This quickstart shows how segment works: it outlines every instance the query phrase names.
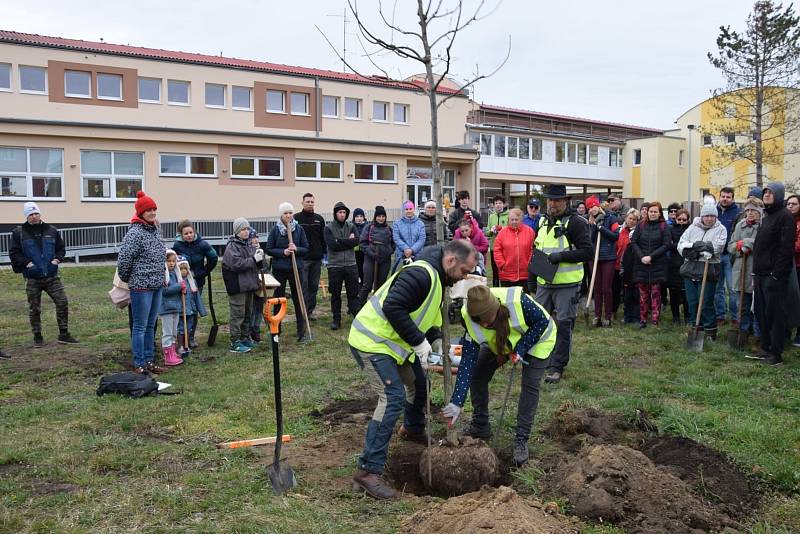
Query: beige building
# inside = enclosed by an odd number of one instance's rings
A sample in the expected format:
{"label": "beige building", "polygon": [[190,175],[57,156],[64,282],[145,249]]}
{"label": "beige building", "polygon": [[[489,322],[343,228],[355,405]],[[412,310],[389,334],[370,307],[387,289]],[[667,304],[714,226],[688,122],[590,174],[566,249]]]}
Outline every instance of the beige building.
{"label": "beige building", "polygon": [[[431,197],[429,108],[427,97],[414,83],[251,61],[0,31],[0,226],[3,232],[22,221],[22,204],[29,200],[37,201],[49,222],[68,226],[126,222],[132,215],[136,192],[143,189],[157,201],[162,221],[274,216],[280,202],[290,200],[298,210],[304,192],[316,195],[318,212],[329,212],[336,201],[370,210],[377,204],[396,209],[409,194],[419,203]],[[447,191],[476,188],[476,150],[466,145],[464,119],[472,107],[465,95],[457,94],[439,113],[439,135]]]}

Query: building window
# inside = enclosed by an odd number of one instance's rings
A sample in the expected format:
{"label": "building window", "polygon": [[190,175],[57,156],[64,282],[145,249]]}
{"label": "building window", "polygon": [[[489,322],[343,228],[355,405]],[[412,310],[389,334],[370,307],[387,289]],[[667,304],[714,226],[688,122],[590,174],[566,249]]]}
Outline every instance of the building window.
{"label": "building window", "polygon": [[468,134],[468,143],[474,147],[477,148],[479,147],[481,140],[480,141],[481,135],[481,134],[477,132],[471,131]]}
{"label": "building window", "polygon": [[161,103],[161,79],[155,78],[138,78],[138,101],[145,103]]}
{"label": "building window", "polygon": [[704,135],[703,134],[702,139],[703,146],[711,146],[712,144],[712,136],[710,135]]}
{"label": "building window", "polygon": [[63,200],[63,153],[62,149],[0,147],[0,199],[9,200],[37,199],[48,200]]}
{"label": "building window", "polygon": [[633,165],[636,166],[640,166],[641,164],[642,157],[642,153],[641,149],[634,149],[633,152]]}
{"label": "building window", "polygon": [[91,73],[80,71],[70,71],[68,70],[64,72],[65,84],[65,96],[79,98],[91,98]]}
{"label": "building window", "polygon": [[303,180],[336,181],[342,181],[342,163],[334,161],[297,160],[296,160],[296,180]]}
{"label": "building window", "polygon": [[206,107],[217,108],[225,108],[226,104],[226,86],[221,84],[205,83],[205,103]]}
{"label": "building window", "polygon": [[507,137],[507,157],[512,158],[517,158],[518,150],[518,137]]}
{"label": "building window", "polygon": [[577,163],[577,143],[566,143],[567,147],[567,156],[568,162],[573,163]]}
{"label": "building window", "polygon": [[355,163],[355,182],[373,182],[396,183],[396,165],[390,164]]}
{"label": "building window", "polygon": [[409,106],[405,104],[394,103],[394,122],[401,124],[408,124],[409,120],[408,115],[409,110]]}
{"label": "building window", "polygon": [[188,106],[190,103],[190,82],[174,80],[168,80],[168,104],[179,105],[184,105]]}
{"label": "building window", "polygon": [[274,90],[266,90],[266,111],[269,113],[285,113],[285,92]]}
{"label": "building window", "polygon": [[261,158],[235,156],[231,158],[231,178],[279,180],[283,179],[283,160],[280,158]]}
{"label": "building window", "polygon": [[609,148],[609,160],[608,165],[611,167],[617,167],[618,165],[618,157],[617,149],[615,148]]}
{"label": "building window", "polygon": [[596,145],[589,145],[589,158],[588,160],[590,165],[598,165],[598,146]]}
{"label": "building window", "polygon": [[566,158],[565,157],[565,143],[561,142],[555,142],[555,162],[565,162]]}
{"label": "building window", "polygon": [[167,154],[160,154],[160,176],[190,177],[217,177],[216,156],[206,155]]}
{"label": "building window", "polygon": [[345,98],[345,117],[348,119],[357,120],[361,120],[361,100],[352,98]]}
{"label": "building window", "polygon": [[684,164],[684,150],[682,149],[679,150],[678,159],[678,165],[682,167]]}
{"label": "building window", "polygon": [[296,115],[309,115],[309,95],[306,93],[297,93],[293,92],[291,95],[291,114]]}
{"label": "building window", "polygon": [[530,158],[530,138],[519,138],[519,146],[518,155],[519,159],[526,159],[526,160]]}
{"label": "building window", "polygon": [[24,66],[19,66],[20,84],[20,91],[26,93],[47,94],[47,81],[46,68],[42,67]]}
{"label": "building window", "polygon": [[582,164],[587,164],[587,159],[586,157],[587,153],[587,144],[577,144],[577,163]]}
{"label": "building window", "polygon": [[454,202],[455,196],[455,187],[456,171],[452,169],[444,169],[444,177],[442,186],[443,192],[443,198],[446,197],[451,201],[449,202]]}
{"label": "building window", "polygon": [[234,86],[232,88],[232,108],[236,110],[241,110],[252,111],[252,91],[250,87]]}
{"label": "building window", "polygon": [[0,63],[0,91],[11,91],[11,65],[4,63]]}
{"label": "building window", "polygon": [[334,118],[338,118],[339,114],[339,97],[335,96],[325,95],[324,94],[322,104],[322,113],[323,117]]}
{"label": "building window", "polygon": [[481,150],[481,155],[492,155],[492,134],[480,134]]}
{"label": "building window", "polygon": [[389,119],[388,112],[389,114],[389,105],[387,102],[375,101],[373,103],[373,121],[383,122],[387,122]]}
{"label": "building window", "polygon": [[726,143],[729,144],[735,144],[736,140],[736,134],[734,133],[728,133],[725,135],[726,139]]}
{"label": "building window", "polygon": [[532,139],[532,145],[531,158],[534,160],[542,160],[542,140],[538,139]]}
{"label": "building window", "polygon": [[122,100],[122,76],[117,74],[97,73],[97,98],[107,100]]}
{"label": "building window", "polygon": [[506,136],[494,135],[494,157],[505,157],[506,140]]}
{"label": "building window", "polygon": [[135,201],[137,192],[142,190],[144,176],[143,153],[132,152],[91,151],[81,150],[81,166],[82,200],[120,200]]}

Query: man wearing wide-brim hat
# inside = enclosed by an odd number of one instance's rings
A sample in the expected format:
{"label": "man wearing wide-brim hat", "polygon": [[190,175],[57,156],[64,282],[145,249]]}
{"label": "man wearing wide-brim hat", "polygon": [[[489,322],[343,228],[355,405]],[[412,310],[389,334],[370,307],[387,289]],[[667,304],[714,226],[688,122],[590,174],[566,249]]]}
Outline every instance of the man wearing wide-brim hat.
{"label": "man wearing wide-brim hat", "polygon": [[555,346],[550,356],[549,369],[544,381],[550,383],[558,383],[562,377],[570,357],[572,333],[577,315],[577,306],[583,273],[583,263],[592,259],[592,245],[589,229],[586,220],[571,211],[568,203],[570,198],[564,185],[552,184],[544,188],[543,195],[546,200],[546,212],[540,217],[534,247],[547,254],[549,263],[559,266],[551,281],[537,276],[536,301],[544,307],[556,321],[558,331]]}

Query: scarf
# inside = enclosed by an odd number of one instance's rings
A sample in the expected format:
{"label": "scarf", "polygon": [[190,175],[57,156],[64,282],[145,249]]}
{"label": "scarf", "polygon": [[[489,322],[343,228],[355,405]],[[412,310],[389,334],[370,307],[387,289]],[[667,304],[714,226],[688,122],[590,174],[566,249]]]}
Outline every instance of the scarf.
{"label": "scarf", "polygon": [[[281,236],[287,236],[287,229],[283,221],[279,220],[277,223],[277,227]],[[294,233],[297,226],[297,221],[293,219],[290,223],[291,232]]]}

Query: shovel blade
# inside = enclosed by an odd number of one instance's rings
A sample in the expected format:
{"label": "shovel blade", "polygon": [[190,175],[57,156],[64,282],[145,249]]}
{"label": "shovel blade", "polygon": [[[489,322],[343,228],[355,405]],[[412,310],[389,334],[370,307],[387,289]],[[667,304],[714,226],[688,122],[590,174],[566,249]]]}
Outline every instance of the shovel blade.
{"label": "shovel blade", "polygon": [[688,333],[687,344],[687,349],[691,351],[698,352],[702,352],[703,350],[704,340],[705,336],[703,331],[696,328],[694,328]]}
{"label": "shovel blade", "polygon": [[207,344],[209,347],[213,347],[215,345],[218,332],[219,328],[219,325],[214,324],[211,328],[208,337]]}
{"label": "shovel blade", "polygon": [[278,495],[282,495],[296,486],[297,482],[295,475],[292,469],[285,458],[268,466],[267,471],[273,490]]}

